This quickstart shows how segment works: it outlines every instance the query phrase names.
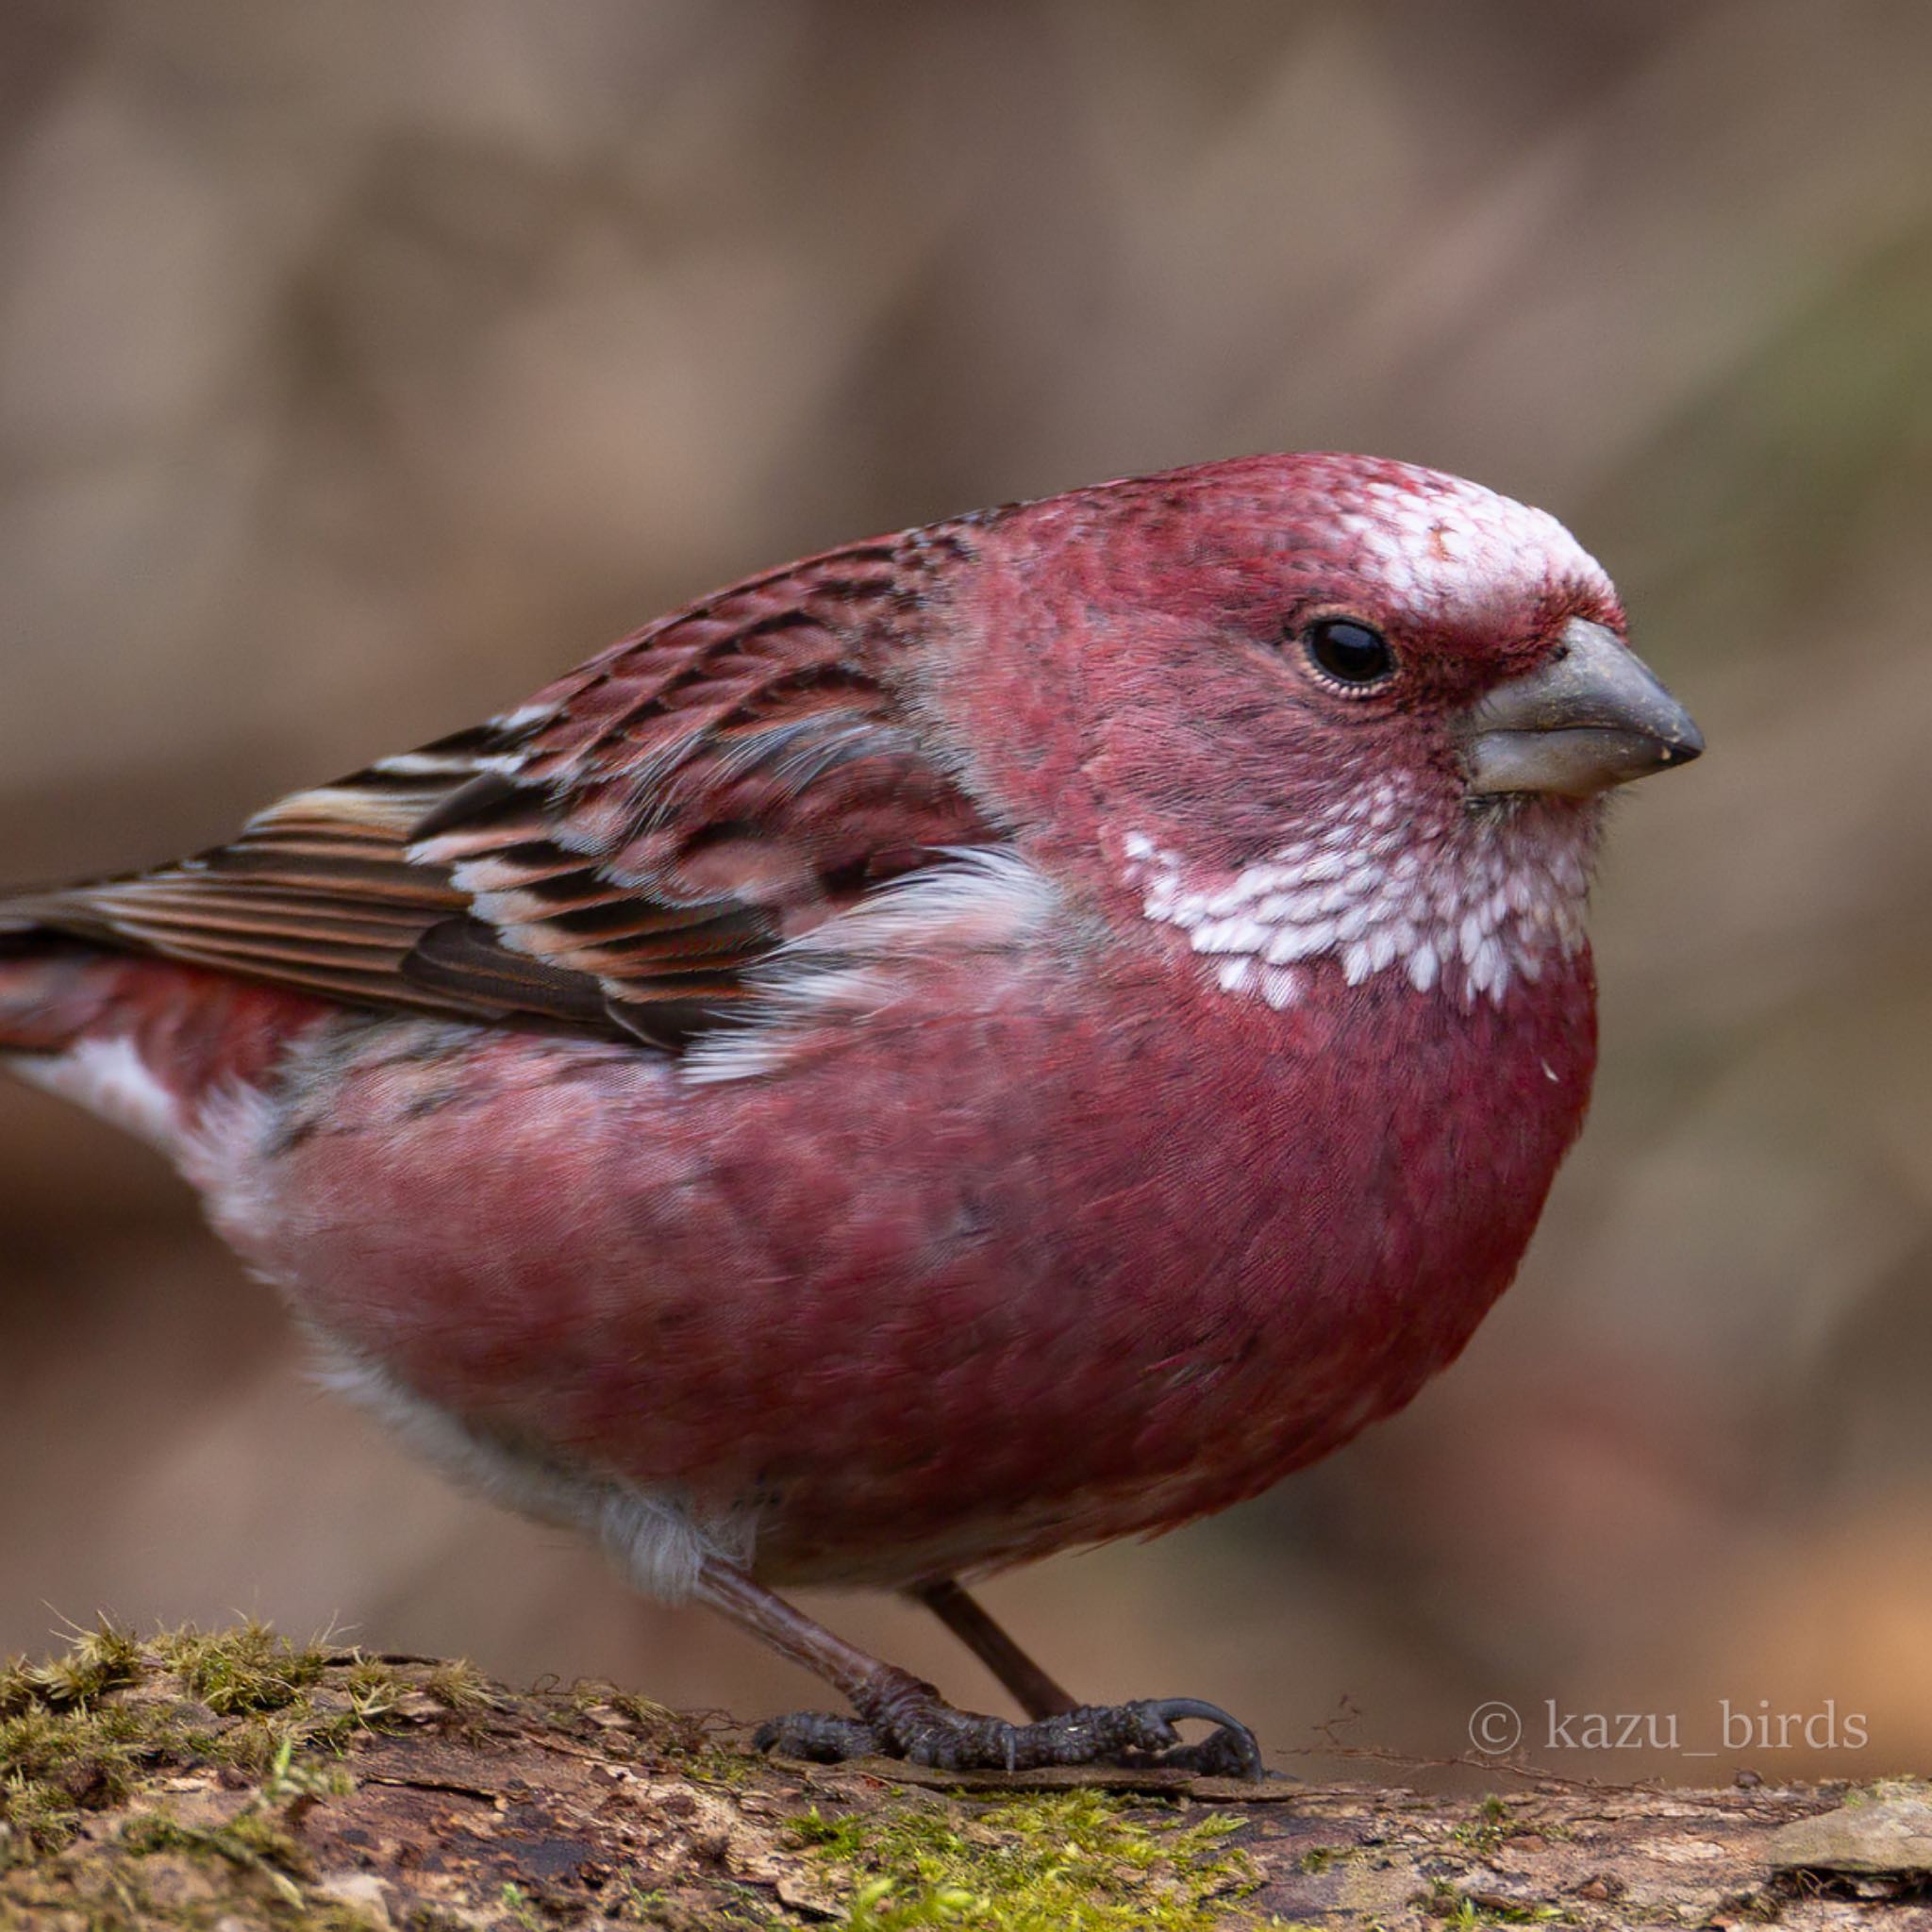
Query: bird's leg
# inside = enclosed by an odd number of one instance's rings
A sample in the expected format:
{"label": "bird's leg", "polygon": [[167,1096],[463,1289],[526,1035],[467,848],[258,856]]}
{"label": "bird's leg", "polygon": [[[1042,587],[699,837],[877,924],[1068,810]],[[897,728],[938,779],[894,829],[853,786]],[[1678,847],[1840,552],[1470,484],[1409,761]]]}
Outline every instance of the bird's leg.
{"label": "bird's leg", "polygon": [[[1248,1729],[1214,1705],[1192,1699],[1145,1699],[1111,1707],[1076,1707],[1023,1725],[953,1707],[930,1685],[854,1647],[720,1557],[702,1562],[692,1595],[825,1680],[850,1701],[857,1719],[818,1712],[798,1712],[764,1724],[754,1740],[759,1748],[823,1761],[878,1754],[944,1769],[1030,1769],[1058,1764],[1162,1767],[1254,1778],[1263,1775],[1258,1747]],[[1200,1745],[1182,1745],[1173,1725],[1186,1718],[1206,1721],[1218,1728]]]}
{"label": "bird's leg", "polygon": [[1033,1720],[1040,1720],[1074,1710],[1078,1702],[1040,1667],[958,1582],[950,1577],[912,1586],[906,1593],[927,1607],[985,1664]]}

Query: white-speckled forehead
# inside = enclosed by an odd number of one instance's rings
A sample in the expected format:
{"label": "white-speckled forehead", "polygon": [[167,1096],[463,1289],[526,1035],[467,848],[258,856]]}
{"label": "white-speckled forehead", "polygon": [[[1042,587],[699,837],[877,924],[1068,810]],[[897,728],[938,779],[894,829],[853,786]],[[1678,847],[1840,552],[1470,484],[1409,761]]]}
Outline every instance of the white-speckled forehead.
{"label": "white-speckled forehead", "polygon": [[1339,479],[1335,491],[1335,525],[1356,542],[1357,555],[1402,604],[1428,618],[1461,606],[1480,607],[1512,595],[1535,596],[1551,588],[1574,585],[1597,591],[1607,601],[1615,595],[1605,570],[1554,516],[1466,480],[1425,469],[1391,464],[1377,466],[1377,475]]}

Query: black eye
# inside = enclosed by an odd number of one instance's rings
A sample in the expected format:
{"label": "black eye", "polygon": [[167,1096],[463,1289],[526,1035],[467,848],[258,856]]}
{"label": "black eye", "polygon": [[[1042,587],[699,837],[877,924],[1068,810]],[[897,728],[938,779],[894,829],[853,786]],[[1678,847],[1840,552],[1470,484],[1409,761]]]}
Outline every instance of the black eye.
{"label": "black eye", "polygon": [[1310,662],[1329,681],[1357,691],[1385,682],[1394,673],[1396,659],[1381,633],[1360,621],[1344,618],[1324,618],[1309,624],[1302,634],[1302,645]]}

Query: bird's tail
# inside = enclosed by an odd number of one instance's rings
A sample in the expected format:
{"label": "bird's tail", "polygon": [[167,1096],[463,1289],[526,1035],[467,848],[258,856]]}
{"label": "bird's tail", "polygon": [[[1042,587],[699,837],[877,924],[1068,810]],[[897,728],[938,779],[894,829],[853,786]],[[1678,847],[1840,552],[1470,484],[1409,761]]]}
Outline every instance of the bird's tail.
{"label": "bird's tail", "polygon": [[0,1053],[61,1053],[108,1019],[121,994],[126,961],[80,943],[42,931],[0,907]]}
{"label": "bird's tail", "polygon": [[0,901],[0,1066],[79,1104],[177,1156],[195,1128],[204,1104],[217,1091],[258,1084],[296,1036],[322,1020],[327,1008],[303,995],[159,958],[110,950],[37,926],[21,901]]}

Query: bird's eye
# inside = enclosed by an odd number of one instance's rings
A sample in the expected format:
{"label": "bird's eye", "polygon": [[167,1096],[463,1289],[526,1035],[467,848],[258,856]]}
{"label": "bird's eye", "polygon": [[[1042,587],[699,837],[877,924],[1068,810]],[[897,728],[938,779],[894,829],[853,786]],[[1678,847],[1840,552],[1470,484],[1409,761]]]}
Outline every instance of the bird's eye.
{"label": "bird's eye", "polygon": [[1302,633],[1302,645],[1308,660],[1326,681],[1352,691],[1363,691],[1386,682],[1395,672],[1395,657],[1382,634],[1367,624],[1349,618],[1323,618],[1310,623]]}

